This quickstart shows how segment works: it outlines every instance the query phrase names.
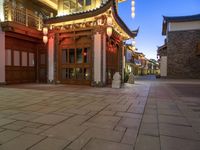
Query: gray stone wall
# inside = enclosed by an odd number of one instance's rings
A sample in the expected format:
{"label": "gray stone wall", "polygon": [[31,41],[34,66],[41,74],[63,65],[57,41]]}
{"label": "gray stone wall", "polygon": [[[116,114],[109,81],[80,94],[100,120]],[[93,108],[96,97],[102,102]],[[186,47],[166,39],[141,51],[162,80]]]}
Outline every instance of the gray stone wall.
{"label": "gray stone wall", "polygon": [[191,78],[195,79],[200,78],[200,57],[196,55],[197,43],[200,42],[200,30],[192,30],[190,31],[177,31],[169,32],[168,35],[167,53],[168,55],[168,75],[166,75],[170,78]]}

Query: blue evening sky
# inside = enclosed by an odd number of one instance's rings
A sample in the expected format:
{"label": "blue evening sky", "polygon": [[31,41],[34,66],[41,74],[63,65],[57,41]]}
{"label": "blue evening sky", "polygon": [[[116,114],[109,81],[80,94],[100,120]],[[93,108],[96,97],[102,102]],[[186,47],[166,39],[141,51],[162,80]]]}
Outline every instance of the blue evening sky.
{"label": "blue evening sky", "polygon": [[161,46],[164,42],[164,38],[161,33],[162,29],[162,25],[163,17],[161,16],[176,16],[189,15],[200,14],[200,0],[135,0],[136,4],[135,6],[136,8],[136,17],[133,19],[131,16],[131,0],[127,0],[126,2],[122,3],[119,4],[119,14],[120,16],[131,30],[136,29],[140,26],[140,30],[138,35],[136,38],[136,48],[137,46],[139,52],[143,52],[146,56],[148,59],[152,58],[156,59],[157,55],[156,50],[157,50],[157,46]]}

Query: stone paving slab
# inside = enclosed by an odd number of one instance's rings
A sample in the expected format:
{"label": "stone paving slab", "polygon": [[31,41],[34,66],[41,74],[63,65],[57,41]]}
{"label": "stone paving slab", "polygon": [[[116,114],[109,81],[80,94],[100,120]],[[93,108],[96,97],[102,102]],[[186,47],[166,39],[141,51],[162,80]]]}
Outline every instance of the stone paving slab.
{"label": "stone paving slab", "polygon": [[22,135],[22,133],[15,131],[10,130],[6,130],[2,132],[0,132],[0,145],[4,144],[4,143],[17,137],[21,135]]}
{"label": "stone paving slab", "polygon": [[69,141],[57,139],[51,138],[47,138],[43,140],[31,148],[29,149],[32,150],[63,150],[66,146],[67,145],[70,143]]}
{"label": "stone paving slab", "polygon": [[160,150],[160,144],[159,137],[150,136],[146,135],[140,135],[137,139],[136,143],[136,147],[134,148],[137,150]]}
{"label": "stone paving slab", "polygon": [[1,118],[0,121],[0,126],[2,126],[8,124],[12,122],[15,122],[15,120],[11,119]]}
{"label": "stone paving slab", "polygon": [[168,124],[161,124],[159,125],[160,127],[160,134],[163,135],[174,137],[184,138],[187,139],[200,140],[200,135],[199,135],[194,131],[192,127],[184,126],[180,126]]}
{"label": "stone paving slab", "polygon": [[46,114],[48,115],[44,115],[33,120],[31,121],[38,123],[45,124],[54,125],[60,123],[58,122],[62,122],[62,121],[67,119],[69,117],[65,116],[56,115],[50,114]]}
{"label": "stone paving slab", "polygon": [[109,141],[98,139],[93,139],[81,150],[132,150],[133,148],[133,146],[131,145],[123,144]]}
{"label": "stone paving slab", "polygon": [[165,136],[161,136],[161,149],[164,150],[199,150],[200,146],[200,141],[189,140],[177,138]]}
{"label": "stone paving slab", "polygon": [[0,149],[3,150],[25,150],[29,148],[35,144],[36,144],[40,141],[46,137],[39,136],[37,135],[25,134],[23,135],[22,135],[12,140],[11,141],[4,144],[0,146]]}
{"label": "stone paving slab", "polygon": [[[149,150],[199,150],[200,134],[200,100],[197,94],[187,93],[183,93],[183,86],[189,85],[196,90],[200,87],[200,82],[195,82],[187,80],[176,81],[174,80],[139,80],[133,85],[126,84],[124,88],[118,89],[112,89],[108,87],[102,88],[96,88],[84,86],[25,84],[0,87],[0,150],[56,150]],[[192,92],[192,90],[184,90],[184,92]]]}
{"label": "stone paving slab", "polygon": [[117,142],[121,142],[120,141],[124,133],[123,132],[115,131],[107,129],[94,128],[90,128],[92,129],[89,129],[83,133],[80,137],[71,144],[70,144],[68,148],[72,149],[73,150],[80,150],[84,145],[88,143],[90,139],[95,138],[103,139],[105,140]]}

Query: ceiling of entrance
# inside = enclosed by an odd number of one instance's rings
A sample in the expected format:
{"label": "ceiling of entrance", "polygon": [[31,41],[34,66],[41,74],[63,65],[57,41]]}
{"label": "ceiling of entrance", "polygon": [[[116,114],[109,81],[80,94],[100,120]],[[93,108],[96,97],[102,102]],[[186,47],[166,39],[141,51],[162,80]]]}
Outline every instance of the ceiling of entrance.
{"label": "ceiling of entrance", "polygon": [[54,9],[57,10],[58,7],[57,2],[59,0],[37,0],[39,1]]}

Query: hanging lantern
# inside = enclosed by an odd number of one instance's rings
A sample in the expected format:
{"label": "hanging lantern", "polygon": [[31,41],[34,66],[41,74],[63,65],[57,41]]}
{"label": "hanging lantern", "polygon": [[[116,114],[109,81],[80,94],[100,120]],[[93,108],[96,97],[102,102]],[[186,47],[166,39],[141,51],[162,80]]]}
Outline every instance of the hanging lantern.
{"label": "hanging lantern", "polygon": [[47,35],[48,33],[48,29],[49,28],[45,27],[43,29],[43,35]]}
{"label": "hanging lantern", "polygon": [[132,0],[132,6],[135,6],[135,2],[136,1]]}
{"label": "hanging lantern", "polygon": [[108,26],[107,29],[107,34],[110,38],[111,37],[113,30],[111,26]]}
{"label": "hanging lantern", "polygon": [[135,16],[135,12],[131,12],[133,13],[131,15],[133,19]]}
{"label": "hanging lantern", "polygon": [[110,17],[107,17],[107,24],[108,26],[112,26],[113,22],[112,17],[108,16]]}
{"label": "hanging lantern", "polygon": [[135,16],[135,2],[136,1],[132,0],[132,7],[131,8],[132,14],[131,15],[133,19]]}
{"label": "hanging lantern", "polygon": [[48,41],[48,36],[44,35],[43,38],[43,42],[46,44]]}

